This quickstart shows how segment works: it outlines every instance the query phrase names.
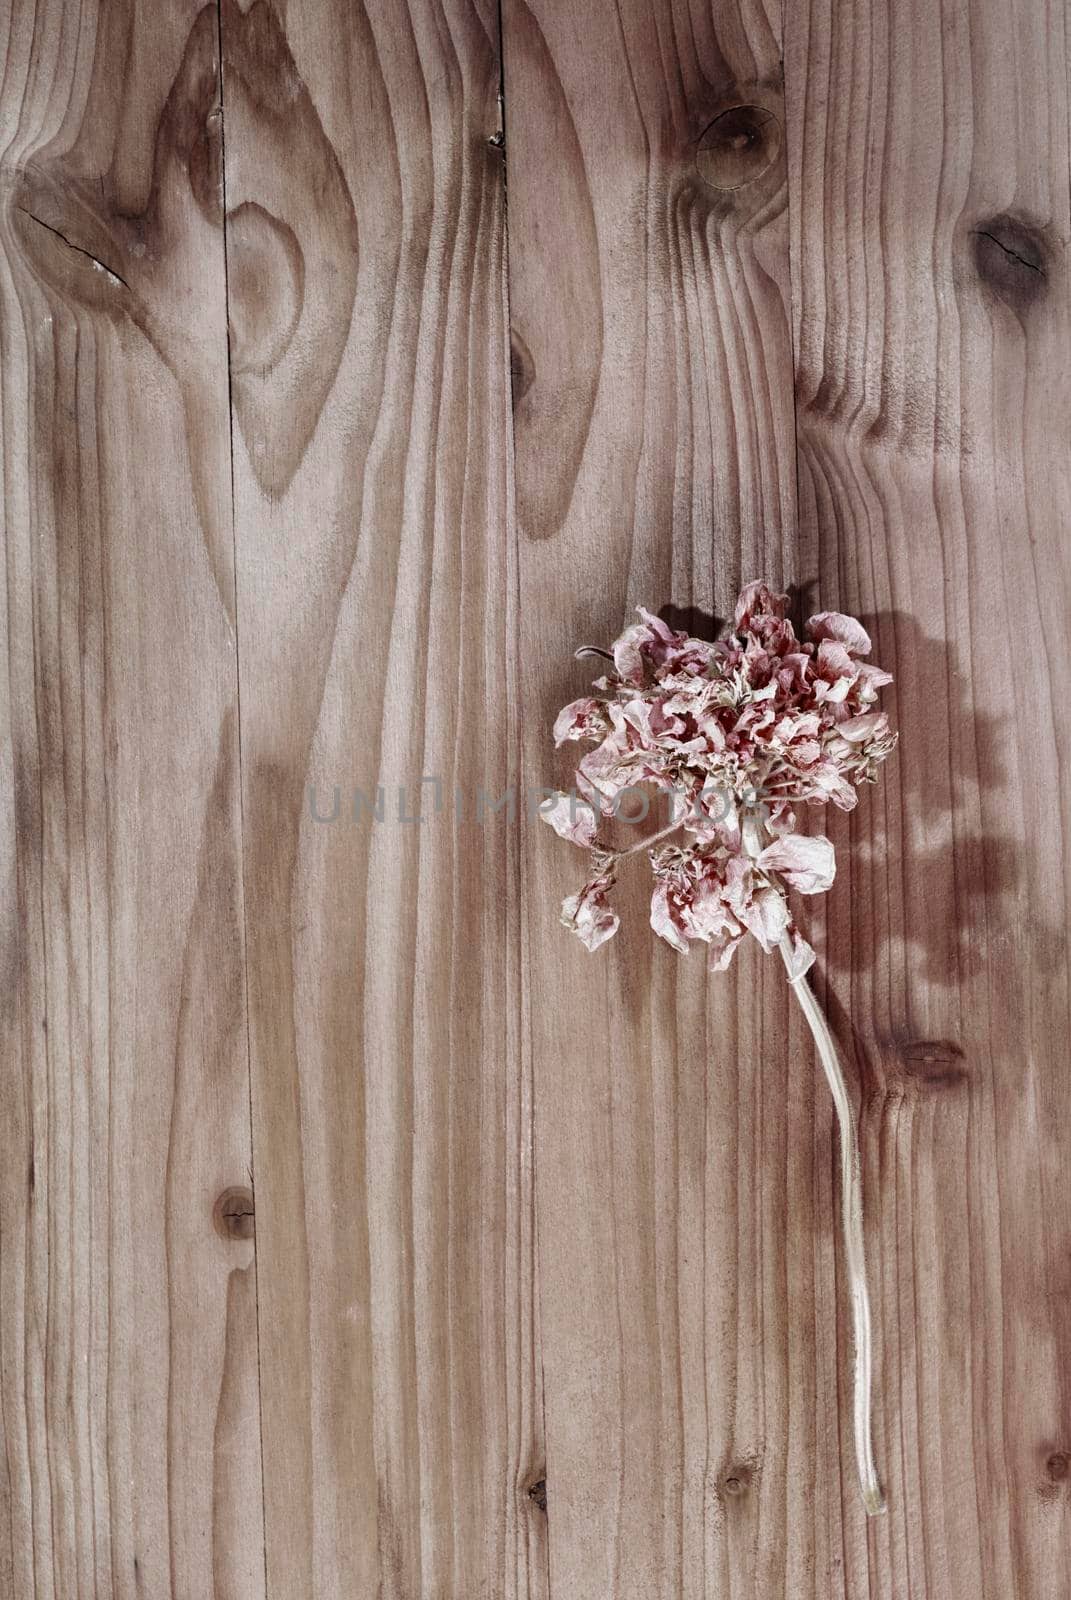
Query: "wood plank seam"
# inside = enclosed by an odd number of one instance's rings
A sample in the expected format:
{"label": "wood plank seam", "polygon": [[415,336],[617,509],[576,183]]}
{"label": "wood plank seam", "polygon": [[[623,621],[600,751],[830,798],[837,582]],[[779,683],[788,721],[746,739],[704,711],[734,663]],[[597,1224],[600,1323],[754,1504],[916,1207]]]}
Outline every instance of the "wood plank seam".
{"label": "wood plank seam", "polygon": [[[216,42],[219,80],[220,170],[221,225],[223,240],[223,276],[227,366],[228,453],[232,563],[236,574],[238,562],[235,490],[234,405],[230,310],[230,277],[228,246],[225,53],[223,46],[223,0],[215,0]],[[248,946],[248,915],[244,869],[245,799],[242,730],[240,598],[236,581],[234,599],[234,642],[239,813],[239,848],[243,869],[240,875],[243,938],[243,984],[245,1000],[245,1043],[250,1135],[249,1180],[256,1207],[256,1152],[252,1137],[253,1119],[252,1044],[250,1025]],[[265,1532],[262,1552],[264,1597],[269,1600],[266,1493],[264,1475],[264,1445],[262,1408],[258,1405],[261,1525]],[[256,1322],[257,1393],[262,1396],[259,1276],[254,1230],[252,1260]]]}

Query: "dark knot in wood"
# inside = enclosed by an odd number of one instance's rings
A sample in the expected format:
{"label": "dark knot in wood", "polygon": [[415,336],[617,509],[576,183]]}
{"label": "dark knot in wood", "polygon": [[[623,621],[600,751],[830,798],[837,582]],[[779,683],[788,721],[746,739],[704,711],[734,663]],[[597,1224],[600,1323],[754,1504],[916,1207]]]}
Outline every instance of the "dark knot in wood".
{"label": "dark knot in wood", "polygon": [[251,1191],[244,1187],[229,1187],[218,1196],[213,1209],[213,1222],[218,1235],[229,1240],[244,1240],[252,1238],[254,1233],[254,1199]]}
{"label": "dark knot in wood", "polygon": [[721,1495],[725,1498],[741,1498],[749,1492],[752,1479],[752,1470],[748,1462],[738,1462],[730,1465],[722,1475],[719,1485]]}
{"label": "dark knot in wood", "polygon": [[1020,311],[1036,302],[1046,291],[1046,249],[1040,233],[1022,220],[1003,214],[981,222],[973,229],[972,238],[975,265],[980,278],[997,296],[1014,310]]}
{"label": "dark knot in wood", "polygon": [[922,1088],[931,1089],[953,1089],[966,1082],[969,1076],[963,1049],[957,1044],[948,1040],[911,1039],[901,1043],[898,1050],[899,1061],[904,1078]]}
{"label": "dark knot in wood", "polygon": [[762,105],[744,104],[724,110],[710,125],[699,139],[695,160],[698,173],[705,183],[718,190],[735,190],[755,182],[771,168],[779,157],[782,141],[781,125],[774,113]]}

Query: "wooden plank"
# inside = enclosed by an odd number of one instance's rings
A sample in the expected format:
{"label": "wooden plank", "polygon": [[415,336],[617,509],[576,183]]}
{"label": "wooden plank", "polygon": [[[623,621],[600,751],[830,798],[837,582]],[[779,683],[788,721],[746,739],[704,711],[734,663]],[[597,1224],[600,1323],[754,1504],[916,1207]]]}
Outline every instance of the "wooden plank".
{"label": "wooden plank", "polygon": [[[814,1474],[836,1466],[835,1446],[815,1436],[817,1384],[835,1382],[835,1352],[814,1346],[832,1312],[831,1207],[814,1214],[815,1154],[828,1166],[831,1117],[823,1100],[816,1148],[814,1058],[788,1008],[783,974],[753,949],[728,974],[706,979],[700,958],[682,962],[650,933],[644,863],[617,893],[625,927],[592,958],[556,924],[559,901],[582,882],[583,862],[541,826],[528,838],[527,916],[553,1590],[572,1599],[798,1593],[812,1571]],[[528,783],[570,783],[574,750],[555,760],[549,742],[554,713],[591,679],[590,664],[571,660],[577,644],[608,644],[640,602],[705,631],[730,610],[742,577],[795,578],[795,461],[778,7],[738,4],[576,8],[561,0],[505,0],[504,44],[522,641],[521,712]]]}
{"label": "wooden plank", "polygon": [[880,1344],[878,1449],[891,1512],[865,1536],[847,1481],[818,1507],[816,1594],[1051,1599],[1067,1593],[1070,1333],[1067,1312],[1071,1201],[1068,1191],[1068,745],[1069,466],[1065,436],[1070,397],[1067,20],[1064,6],[923,1],[866,7],[809,0],[785,12],[801,484],[802,572],[817,579],[816,599],[860,612],[874,623],[878,659],[896,673],[901,748],[881,788],[835,836],[850,849],[828,908],[826,962],[833,1013],[851,1021],[855,1074],[862,1080],[868,1214]]}
{"label": "wooden plank", "polygon": [[[521,1070],[517,836],[505,813],[477,817],[478,791],[498,798],[513,779],[515,563],[507,501],[508,386],[496,6],[325,2],[312,8],[223,5],[222,16],[255,1159],[269,1590],[273,1596],[535,1596],[546,1592],[542,1513],[527,1489],[543,1476],[530,1194],[529,1092]],[[370,800],[355,821],[354,790]],[[370,814],[382,784],[384,815]]]}
{"label": "wooden plank", "polygon": [[4,1068],[0,1085],[0,1382],[3,1425],[0,1593],[43,1600],[136,1595],[263,1596],[255,1293],[249,1190],[250,1139],[242,948],[235,652],[215,11],[184,2],[117,8],[16,0],[5,31],[0,272],[5,547],[2,939]]}

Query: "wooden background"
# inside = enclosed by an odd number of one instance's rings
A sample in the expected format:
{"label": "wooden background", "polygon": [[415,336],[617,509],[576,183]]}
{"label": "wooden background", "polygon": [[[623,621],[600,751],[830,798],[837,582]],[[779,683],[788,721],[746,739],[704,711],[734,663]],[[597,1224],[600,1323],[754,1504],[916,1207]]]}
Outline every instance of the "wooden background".
{"label": "wooden background", "polygon": [[[1071,1081],[1069,1077],[1071,309],[1067,10],[1061,0],[767,0],[471,0],[6,0],[0,24],[0,270],[4,575],[0,772],[0,1600],[1068,1600],[1071,1540]],[[591,675],[573,647],[611,639],[639,601],[700,629],[729,611],[740,581],[794,584],[800,608],[858,612],[891,670],[901,750],[852,818],[831,817],[841,874],[825,906],[808,905],[820,975],[860,1109],[878,1356],[877,1454],[891,1510],[867,1525],[853,1480],[832,1109],[778,967],[753,947],[713,978],[652,939],[637,876],[620,939],[592,958],[556,924],[582,863],[546,829],[485,802],[569,775],[549,746],[552,715]]]}

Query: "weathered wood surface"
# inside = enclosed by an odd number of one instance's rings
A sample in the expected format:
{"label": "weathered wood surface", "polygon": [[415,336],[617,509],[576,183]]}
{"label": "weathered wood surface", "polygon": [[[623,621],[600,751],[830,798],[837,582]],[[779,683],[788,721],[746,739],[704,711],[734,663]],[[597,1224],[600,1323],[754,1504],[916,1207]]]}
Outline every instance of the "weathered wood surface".
{"label": "weathered wood surface", "polygon": [[[1060,3],[830,0],[596,3],[490,0],[115,5],[12,0],[0,49],[0,283],[5,554],[0,1187],[0,1599],[695,1600],[716,1596],[1063,1600],[1070,1514],[1067,902],[1068,595],[1069,175],[1067,15]],[[854,1490],[831,1107],[777,968],[751,949],[720,977],[655,945],[637,871],[617,941],[591,958],[555,922],[583,864],[526,812],[525,789],[569,777],[549,747],[552,715],[590,676],[574,646],[607,642],[639,601],[703,629],[757,572],[863,616],[896,680],[900,752],[850,822],[830,817],[841,877],[812,923],[823,983],[861,1111],[878,1346],[878,1450],[890,1514],[868,1526]]]}
{"label": "weathered wood surface", "polygon": [[519,839],[506,813],[479,815],[481,790],[495,801],[509,786],[515,725],[515,563],[507,501],[509,406],[497,24],[494,6],[353,6],[341,0],[279,15],[266,6],[222,11],[250,1015],[268,1585],[278,1596],[535,1596],[545,1593],[545,1522],[527,1488],[544,1476],[534,1303],[529,1090],[520,1052]]}
{"label": "weathered wood surface", "polygon": [[247,1214],[251,1155],[242,943],[237,692],[216,30],[212,13],[187,5],[74,8],[47,0],[11,11],[3,61],[0,278],[5,552],[2,1154],[0,1158],[0,1384],[2,1392],[0,1595],[60,1600],[108,1596],[263,1596],[255,1272]]}
{"label": "weathered wood surface", "polygon": [[[813,1067],[775,967],[750,950],[726,978],[705,983],[700,959],[682,962],[649,931],[643,862],[618,892],[624,927],[613,943],[591,958],[557,926],[556,906],[582,882],[583,860],[538,824],[526,840],[530,1016],[536,1099],[538,1201],[552,1592],[588,1597],[800,1592],[813,1563],[812,1476],[836,1472],[836,1437],[815,1437],[815,1382],[836,1382],[832,1353],[816,1375],[813,1311],[817,1292],[833,1305],[831,1260],[816,1275],[812,1186]],[[690,21],[687,5],[578,9],[564,0],[506,0],[504,30],[521,619],[521,716],[528,781],[571,781],[574,746],[556,764],[548,735],[556,710],[590,682],[593,664],[571,659],[576,645],[613,639],[633,605],[671,602],[701,629],[730,611],[743,576],[795,580],[795,466],[787,215],[778,24],[757,7],[728,5]],[[753,106],[754,144],[739,146],[739,104]]]}
{"label": "weathered wood surface", "polygon": [[823,1564],[850,1593],[1015,1596],[1052,1600],[1067,1593],[1071,1521],[1071,1384],[1068,1015],[1068,813],[1069,465],[1064,433],[1071,395],[1067,11],[1060,5],[851,7],[816,1],[787,10],[785,47],[800,479],[801,570],[831,597],[873,621],[878,659],[898,676],[894,704],[902,742],[885,780],[840,832],[851,862],[828,901],[825,971],[862,1088],[870,1246],[882,1351],[878,1442],[892,1513],[861,1542],[847,1480],[823,1516]]}

